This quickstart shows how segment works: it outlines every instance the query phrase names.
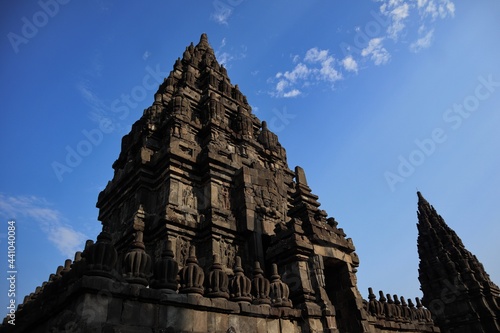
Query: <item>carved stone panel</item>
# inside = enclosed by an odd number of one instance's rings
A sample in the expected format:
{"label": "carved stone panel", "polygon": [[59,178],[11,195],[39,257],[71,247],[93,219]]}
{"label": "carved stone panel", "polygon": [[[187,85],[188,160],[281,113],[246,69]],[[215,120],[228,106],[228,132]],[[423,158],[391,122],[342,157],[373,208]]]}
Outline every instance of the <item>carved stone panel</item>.
{"label": "carved stone panel", "polygon": [[220,185],[218,188],[218,195],[217,197],[218,205],[221,209],[230,210],[229,188],[223,185]]}
{"label": "carved stone panel", "polygon": [[177,258],[180,267],[181,266],[185,266],[187,258],[189,257],[189,252],[190,244],[189,240],[186,239],[180,236],[178,236],[175,243],[175,258]]}
{"label": "carved stone panel", "polygon": [[186,208],[195,209],[196,207],[196,197],[194,192],[192,186],[184,184],[182,184],[182,199],[181,206]]}
{"label": "carved stone panel", "polygon": [[182,197],[179,194],[179,188],[180,188],[178,180],[172,179],[170,181],[169,204],[170,203],[177,205],[181,204],[180,203],[178,199]]}
{"label": "carved stone panel", "polygon": [[227,267],[232,269],[234,267],[235,263],[235,258],[238,251],[238,245],[234,245],[227,242],[223,239],[222,238],[219,242],[220,258],[221,264]]}

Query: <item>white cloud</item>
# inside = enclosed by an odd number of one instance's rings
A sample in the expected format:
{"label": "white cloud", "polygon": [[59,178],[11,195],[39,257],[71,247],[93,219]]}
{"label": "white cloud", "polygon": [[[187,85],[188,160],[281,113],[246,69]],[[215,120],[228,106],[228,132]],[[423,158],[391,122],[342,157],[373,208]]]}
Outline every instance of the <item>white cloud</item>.
{"label": "white cloud", "polygon": [[211,15],[211,19],[218,23],[223,25],[227,25],[229,17],[231,16],[233,11],[230,7],[226,6],[221,6],[217,8],[216,9]]}
{"label": "white cloud", "polygon": [[310,71],[306,65],[302,63],[298,63],[295,67],[291,72],[286,71],[283,75],[286,79],[293,83],[297,81],[297,79],[303,79],[307,78],[307,77],[310,72]]}
{"label": "white cloud", "polygon": [[287,87],[289,85],[288,81],[284,80],[280,80],[277,84],[276,87],[276,91],[279,93],[283,93],[283,92]]}
{"label": "white cloud", "polygon": [[430,47],[432,41],[434,30],[430,30],[426,35],[422,37],[415,41],[416,42],[411,43],[409,47],[411,51],[416,53],[422,50],[423,49]]}
{"label": "white cloud", "polygon": [[321,50],[315,47],[310,49],[306,53],[304,60],[311,63],[318,63],[322,66],[319,68],[314,68],[310,70],[310,73],[316,74],[316,79],[321,81],[321,80],[333,82],[341,79],[342,75],[334,68],[335,62],[334,57],[329,54],[329,50]]}
{"label": "white cloud", "polygon": [[[290,55],[294,68],[288,71],[282,71],[277,73],[274,78],[267,80],[275,85],[274,90],[271,95],[277,97],[293,97],[303,93],[308,87],[327,82],[332,83],[343,79],[343,72],[352,72],[357,73],[362,63],[364,68],[368,60],[377,66],[387,64],[391,59],[390,49],[401,40],[409,45],[410,51],[417,52],[431,46],[434,35],[435,20],[454,16],[455,6],[451,0],[375,0],[380,4],[379,12],[384,18],[378,21],[382,26],[378,29],[379,36],[366,37],[370,34],[360,26],[354,26],[354,42],[362,40],[367,44],[358,47],[362,50],[353,50],[349,44],[341,43],[341,50],[347,55],[341,60],[335,58],[328,49],[322,49],[318,47],[313,47],[307,50],[303,58],[298,55]],[[408,44],[410,38],[415,35],[419,38]]]}
{"label": "white cloud", "polygon": [[319,49],[315,47],[310,49],[309,49],[306,53],[304,60],[310,62],[319,62],[324,61],[327,59],[329,51],[327,50],[319,50]]}
{"label": "white cloud", "polygon": [[290,90],[289,88],[291,84],[290,83],[290,82],[285,79],[280,79],[282,80],[279,80],[275,87],[276,93],[274,93],[275,98],[276,97],[280,97],[289,98],[298,96],[298,95],[302,93],[297,89],[294,88]]}
{"label": "white cloud", "polygon": [[[278,81],[275,87],[275,91],[271,95],[278,97],[295,97],[302,94],[300,87],[305,87],[322,82],[328,82],[332,83],[342,79],[342,75],[335,65],[341,65],[329,52],[329,50],[322,50],[315,47],[306,51],[304,58],[304,62],[298,62],[292,70],[283,72],[279,72],[274,76]],[[300,56],[296,55],[291,57],[294,63],[300,60]]]}
{"label": "white cloud", "polygon": [[228,51],[223,49],[227,47],[227,40],[224,36],[217,50],[215,51],[215,55],[219,63],[229,69],[229,64],[231,61],[245,58],[246,56],[247,47],[244,45],[240,45],[239,49],[230,46]]}
{"label": "white cloud", "polygon": [[301,94],[301,93],[298,89],[294,89],[290,91],[282,95],[286,98],[295,97]]}
{"label": "white cloud", "polygon": [[[34,196],[7,196],[0,193],[0,213],[3,217],[17,219],[19,223],[21,219],[25,220],[30,219],[34,220],[50,242],[58,249],[60,253],[72,259],[76,251],[81,251],[87,238],[85,234],[74,230],[70,225],[64,223],[62,215],[58,210],[51,208],[49,203],[45,199]],[[25,222],[28,224],[29,220]]]}
{"label": "white cloud", "polygon": [[419,20],[421,24],[432,22],[439,18],[443,19],[449,16],[454,17],[455,5],[451,0],[415,0],[411,1],[395,0],[377,0],[381,2],[380,9],[380,13],[387,17],[388,22],[386,38],[387,37],[397,41],[405,29],[407,20]]}
{"label": "white cloud", "polygon": [[342,64],[345,70],[351,72],[353,72],[357,73],[358,69],[358,65],[356,61],[352,56],[347,56],[342,60]]}
{"label": "white cloud", "polygon": [[227,52],[223,52],[217,55],[218,62],[222,65],[223,65],[227,67],[227,65],[230,61],[234,59],[234,56],[230,54]]}
{"label": "white cloud", "polygon": [[147,60],[150,56],[151,54],[150,52],[146,50],[143,54],[142,58],[143,60]]}
{"label": "white cloud", "polygon": [[409,16],[409,7],[408,3],[404,3],[399,5],[393,9],[390,13],[392,20],[392,24],[388,28],[388,33],[391,38],[397,39],[399,35],[405,26],[404,20]]}
{"label": "white cloud", "polygon": [[453,17],[455,12],[455,6],[453,2],[449,0],[417,0],[417,7],[419,11],[422,18],[429,16],[434,20],[438,18],[442,19],[447,17],[448,15]]}
{"label": "white cloud", "polygon": [[334,62],[334,58],[332,57],[327,57],[321,64],[321,68],[319,72],[321,77],[321,79],[332,82],[339,80],[343,77],[342,76],[333,66]]}
{"label": "white cloud", "polygon": [[385,64],[390,60],[390,55],[388,51],[384,48],[382,43],[384,38],[374,38],[369,41],[368,46],[361,51],[361,55],[364,57],[370,57],[376,65],[380,65]]}

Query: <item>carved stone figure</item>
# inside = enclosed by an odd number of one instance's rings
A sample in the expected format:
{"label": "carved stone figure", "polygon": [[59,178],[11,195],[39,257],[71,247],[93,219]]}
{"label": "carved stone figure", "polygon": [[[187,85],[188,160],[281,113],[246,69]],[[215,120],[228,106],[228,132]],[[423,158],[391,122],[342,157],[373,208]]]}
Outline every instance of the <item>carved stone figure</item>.
{"label": "carved stone figure", "polygon": [[219,206],[223,209],[229,209],[230,205],[229,196],[229,192],[226,186],[221,185],[219,188],[218,194],[218,198]]}
{"label": "carved stone figure", "polygon": [[187,240],[182,238],[183,237],[178,236],[176,240],[176,247],[177,251],[175,257],[178,258],[179,262],[180,265],[184,266],[186,262],[189,255],[189,252],[190,244]]}
{"label": "carved stone figure", "polygon": [[190,208],[195,208],[195,199],[196,199],[192,189],[191,186],[185,184],[182,195],[183,201],[183,205]]}

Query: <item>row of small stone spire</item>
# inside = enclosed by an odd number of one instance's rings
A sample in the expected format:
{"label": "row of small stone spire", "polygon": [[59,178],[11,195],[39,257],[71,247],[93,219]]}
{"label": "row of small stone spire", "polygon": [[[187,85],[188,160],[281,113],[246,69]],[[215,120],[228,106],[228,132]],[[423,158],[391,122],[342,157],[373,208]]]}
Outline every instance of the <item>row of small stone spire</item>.
{"label": "row of small stone spire", "polygon": [[144,287],[148,286],[169,293],[182,293],[197,294],[212,298],[221,298],[236,302],[248,302],[254,304],[263,304],[275,307],[292,307],[292,303],[289,298],[289,286],[281,280],[276,263],[272,265],[272,273],[269,280],[265,277],[258,261],[254,263],[252,280],[245,275],[241,263],[241,259],[238,255],[235,261],[234,274],[231,278],[222,268],[218,255],[213,255],[213,262],[207,274],[198,264],[194,246],[190,247],[185,266],[180,269],[172,251],[172,241],[164,241],[161,257],[153,263],[150,256],[146,253],[141,231],[136,232],[135,239],[129,251],[125,254],[122,266],[122,274],[118,274],[116,267],[118,256],[109,233],[103,230],[99,235],[95,244],[92,240],[87,241],[84,251],[76,253],[74,262],[67,258],[64,266],[59,266],[55,274],[51,274],[48,281],[44,282],[41,287],[37,287],[35,292],[25,297],[24,302],[18,307],[21,309],[38,298],[56,291],[61,287],[76,280],[85,275],[90,276],[100,276]]}
{"label": "row of small stone spire", "polygon": [[415,297],[416,307],[411,298],[405,299],[403,296],[399,297],[395,293],[393,297],[389,294],[384,295],[384,291],[379,291],[379,299],[374,295],[372,288],[368,288],[369,294],[368,298],[369,300],[366,305],[368,312],[379,319],[402,321],[409,321],[432,322],[431,312],[426,308],[422,304],[418,297]]}

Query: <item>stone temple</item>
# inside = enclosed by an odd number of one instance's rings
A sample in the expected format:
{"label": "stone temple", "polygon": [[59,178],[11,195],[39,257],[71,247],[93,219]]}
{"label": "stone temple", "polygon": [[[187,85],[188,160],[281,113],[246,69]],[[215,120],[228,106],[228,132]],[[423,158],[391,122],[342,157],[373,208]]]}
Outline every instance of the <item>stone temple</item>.
{"label": "stone temple", "polygon": [[[376,296],[370,287],[365,300],[357,288],[356,273],[359,262],[353,242],[333,218],[323,210],[308,184],[303,168],[288,168],[285,150],[264,122],[255,117],[245,96],[230,80],[225,68],[218,63],[204,33],[198,44],[188,46],[154,96],[154,101],[123,139],[119,158],[113,163],[114,177],[100,194],[97,203],[102,230],[95,242],[88,240],[84,249],[62,265],[20,305],[16,313],[16,326],[8,325],[8,316],[0,330],[7,332],[121,332],[126,333],[193,332],[236,333],[279,332],[288,333],[313,332],[498,332],[498,287],[486,282],[487,274],[423,199],[419,198],[419,250],[421,257],[420,272],[424,301],[408,299],[379,291]],[[435,307],[447,280],[452,281],[462,281],[456,305],[444,302]],[[452,243],[456,245],[448,258],[436,256],[433,251],[441,251]],[[472,330],[456,330],[449,320],[474,325]],[[470,266],[458,267],[467,261]],[[430,313],[434,307],[439,313]]]}

